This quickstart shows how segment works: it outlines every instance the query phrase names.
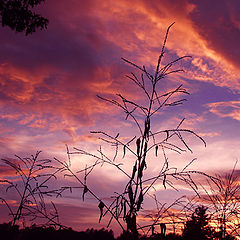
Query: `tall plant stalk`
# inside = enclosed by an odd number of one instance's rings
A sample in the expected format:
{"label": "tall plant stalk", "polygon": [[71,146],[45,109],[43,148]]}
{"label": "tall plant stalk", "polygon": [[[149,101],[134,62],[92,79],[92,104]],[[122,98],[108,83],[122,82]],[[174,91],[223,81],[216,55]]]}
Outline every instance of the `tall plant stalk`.
{"label": "tall plant stalk", "polygon": [[54,203],[51,200],[50,208],[46,202],[46,198],[60,196],[62,192],[70,187],[63,187],[59,189],[51,189],[49,188],[51,180],[56,178],[57,173],[61,171],[53,166],[52,160],[48,159],[41,159],[39,156],[41,152],[38,152],[30,157],[23,158],[16,155],[14,159],[4,158],[0,160],[11,169],[15,171],[15,175],[13,175],[13,181],[9,178],[1,179],[1,187],[5,187],[6,192],[13,191],[16,199],[16,204],[10,204],[9,200],[8,198],[0,195],[0,200],[5,204],[9,211],[12,225],[21,224],[25,224],[26,221],[32,222],[37,221],[45,226],[64,227],[59,221],[59,217],[57,209]]}
{"label": "tall plant stalk", "polygon": [[[171,167],[166,151],[170,150],[180,154],[187,151],[193,152],[182,134],[193,135],[206,145],[205,141],[197,134],[193,131],[183,127],[184,119],[179,122],[176,127],[157,131],[154,131],[153,122],[153,118],[161,111],[165,108],[181,105],[187,99],[183,98],[175,99],[180,95],[189,95],[188,91],[180,85],[174,89],[161,94],[161,87],[162,79],[172,74],[176,73],[183,72],[183,69],[173,69],[174,64],[191,56],[186,56],[180,57],[164,65],[162,62],[165,54],[167,38],[172,24],[167,29],[163,44],[157,63],[154,74],[152,74],[143,66],[138,65],[124,58],[122,60],[137,70],[140,74],[132,73],[126,77],[132,81],[136,88],[141,90],[145,99],[143,103],[125,97],[121,94],[116,94],[116,98],[112,99],[106,98],[102,96],[97,96],[102,100],[115,106],[123,110],[126,115],[126,120],[131,119],[138,130],[138,135],[129,137],[129,140],[123,140],[119,137],[120,133],[114,136],[104,131],[93,131],[92,134],[96,134],[105,143],[115,147],[114,157],[110,157],[100,148],[97,155],[75,147],[73,151],[69,151],[67,146],[67,151],[69,162],[63,162],[58,159],[56,159],[65,175],[73,177],[80,185],[83,189],[83,197],[88,194],[95,198],[98,202],[98,206],[100,210],[100,215],[99,222],[106,214],[110,214],[109,225],[114,218],[122,229],[130,236],[134,239],[138,239],[138,230],[145,228],[138,225],[137,220],[139,213],[143,208],[143,204],[144,200],[157,183],[161,182],[164,188],[170,188],[177,189],[174,185],[174,181],[180,181],[188,185],[191,189],[197,193],[198,187],[196,183],[193,179],[193,175],[199,174],[214,180],[211,176],[199,171],[188,170],[188,168],[196,159],[191,160],[182,170],[178,170],[175,166]],[[127,182],[120,193],[114,193],[113,200],[109,205],[103,201],[101,197],[96,195],[87,185],[87,179],[96,166],[107,164],[115,168],[126,177]],[[71,156],[77,154],[86,156],[94,159],[94,164],[75,172],[71,169]],[[157,174],[146,178],[145,174],[152,154],[159,158],[160,150],[165,161],[160,166]],[[125,170],[117,160],[125,158],[127,153],[133,156],[135,160],[130,170]],[[160,217],[154,220],[153,225],[159,223]],[[81,179],[81,173],[85,173],[83,179]]]}

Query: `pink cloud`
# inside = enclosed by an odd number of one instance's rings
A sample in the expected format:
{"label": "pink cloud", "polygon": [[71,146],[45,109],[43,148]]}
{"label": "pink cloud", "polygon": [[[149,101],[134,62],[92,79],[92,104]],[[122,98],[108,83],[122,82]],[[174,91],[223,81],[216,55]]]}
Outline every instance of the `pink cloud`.
{"label": "pink cloud", "polygon": [[230,101],[226,102],[220,102],[210,103],[206,105],[209,107],[210,112],[211,112],[221,117],[229,117],[231,118],[239,121],[240,119],[240,102],[238,101]]}
{"label": "pink cloud", "polygon": [[[145,63],[150,72],[158,56],[166,29],[172,22],[176,21],[169,34],[165,63],[174,58],[186,54],[194,56],[192,60],[184,61],[176,67],[182,67],[188,72],[165,79],[161,91],[174,87],[180,83],[186,83],[192,93],[198,93],[198,85],[191,86],[191,79],[238,91],[240,89],[238,72],[239,60],[238,56],[239,20],[234,3],[230,1],[224,5],[224,0],[210,8],[207,1],[165,1],[163,5],[155,1],[140,0],[132,1],[102,1],[98,0],[84,1],[62,1],[52,0],[45,3],[40,9],[50,19],[49,30],[36,33],[28,38],[5,29],[0,29],[1,34],[0,45],[1,52],[0,61],[0,105],[1,133],[0,144],[1,154],[34,152],[38,147],[53,155],[59,155],[66,160],[64,144],[77,145],[96,150],[99,144],[97,136],[87,134],[92,129],[103,129],[115,134],[121,131],[122,140],[135,133],[131,122],[119,122],[119,118],[124,119],[119,110],[96,98],[97,94],[113,98],[113,94],[119,92],[131,99],[142,100],[142,93],[137,91],[123,75],[135,70],[122,62],[119,57],[125,57],[141,65]],[[206,151],[199,143],[189,137],[188,141],[199,156],[198,169],[213,169],[227,166],[226,158],[232,160],[238,153],[238,143],[236,139],[233,147],[224,140],[207,145]],[[221,128],[212,130],[203,125],[212,121],[206,113],[193,109],[195,113],[190,113],[192,109],[183,110],[171,111],[175,118],[168,111],[161,113],[155,121],[158,127],[175,126],[184,114],[187,118],[185,126],[195,130],[202,136],[214,138],[222,137]],[[75,207],[72,199],[68,201],[73,206],[60,206],[66,222],[73,226],[79,227],[98,226],[98,210],[96,205],[82,205],[78,198]],[[99,169],[88,182],[99,195],[108,198],[111,193],[122,188],[122,178],[107,167],[107,171]],[[220,117],[229,117],[240,120],[239,101],[224,101],[206,104],[210,111]],[[183,166],[193,156],[185,155],[178,157],[171,153],[168,158],[173,160],[173,166]],[[87,164],[89,159],[78,158],[73,161],[78,166]],[[6,168],[1,166],[0,174],[10,174]],[[112,149],[107,148],[107,153],[112,154]],[[77,212],[79,216],[71,218]],[[126,162],[126,169],[131,163]],[[226,145],[230,150],[226,152]]]}
{"label": "pink cloud", "polygon": [[[168,47],[171,51],[176,51],[178,55],[188,53],[199,56],[191,62],[202,72],[199,76],[195,71],[189,72],[189,76],[201,80],[212,81],[218,85],[224,83],[205,73],[210,71],[208,66],[200,59],[208,50],[204,37],[200,38],[198,31],[197,19],[194,19],[194,27],[192,18],[199,8],[198,4],[185,1],[180,3],[167,1],[162,6],[150,1],[136,1],[132,4],[136,7],[136,11],[132,11],[128,2],[115,3],[109,2],[99,5],[97,1],[92,1],[83,5],[73,1],[67,5],[68,11],[66,11],[66,4],[59,1],[56,8],[56,2],[46,3],[41,10],[48,15],[50,22],[48,31],[37,33],[29,38],[18,35],[14,39],[12,32],[4,30],[5,36],[2,40],[1,45],[4,51],[1,60],[2,64],[1,89],[3,107],[7,103],[11,110],[2,114],[2,118],[8,119],[19,116],[17,123],[26,127],[48,129],[55,131],[59,128],[69,133],[69,129],[93,124],[98,116],[111,107],[97,100],[95,96],[97,93],[110,94],[114,92],[123,91],[130,96],[134,94],[127,81],[123,78],[122,73],[128,72],[126,65],[120,63],[120,56],[129,57],[141,64],[143,60],[150,64],[157,58],[163,36],[164,31],[173,18],[177,22],[170,33]],[[224,84],[230,86],[232,81]],[[184,38],[181,45],[177,44]],[[177,23],[181,20],[181,24]]]}

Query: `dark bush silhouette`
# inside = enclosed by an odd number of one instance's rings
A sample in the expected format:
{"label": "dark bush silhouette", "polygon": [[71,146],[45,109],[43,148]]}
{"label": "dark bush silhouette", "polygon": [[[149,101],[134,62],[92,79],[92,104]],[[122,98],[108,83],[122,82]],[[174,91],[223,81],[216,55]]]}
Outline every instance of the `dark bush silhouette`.
{"label": "dark bush silhouette", "polygon": [[15,240],[15,239],[17,240],[19,236],[19,226],[10,224],[11,223],[2,223],[4,224],[0,224],[0,239],[4,239]]}
{"label": "dark bush silhouette", "polygon": [[182,236],[178,234],[170,233],[167,235],[166,234],[165,240],[181,240],[182,238]]}
{"label": "dark bush silhouette", "polygon": [[[56,229],[52,227],[46,227],[34,225],[21,229],[20,229],[18,225],[13,225],[8,223],[0,224],[0,239],[13,240],[116,240],[130,240],[134,239],[134,235],[126,231],[121,234],[118,238],[114,238],[112,230],[107,230],[103,228],[99,230],[92,229],[88,229],[80,232],[72,230],[71,228],[67,229]],[[183,232],[183,236],[174,233],[170,233],[163,237],[161,234],[155,234],[152,236],[139,236],[139,240],[186,240],[184,239],[199,240],[211,239],[220,240],[232,240],[236,239],[228,234],[224,239],[217,233],[212,230],[207,224],[207,216],[204,207],[198,207],[190,220],[186,224],[186,226]]]}
{"label": "dark bush silhouette", "polygon": [[[164,240],[162,239],[167,240],[182,240],[182,236],[178,234],[172,233],[170,233],[165,236],[164,236],[161,234],[155,234],[151,236],[139,236],[139,240]],[[130,233],[126,232],[124,232],[116,239],[119,240],[132,240],[133,238],[133,237]]]}
{"label": "dark bush silhouette", "polygon": [[84,232],[80,232],[74,231],[71,228],[67,229],[62,229],[56,230],[55,228],[51,227],[42,227],[34,225],[30,227],[27,227],[23,229],[19,229],[19,226],[6,223],[2,224],[0,224],[0,239],[7,240],[114,240],[114,237],[113,232],[105,229],[104,228],[99,230],[89,229]]}
{"label": "dark bush silhouette", "polygon": [[33,8],[43,2],[45,0],[0,0],[0,10],[1,20],[0,20],[3,27],[9,26],[7,27],[9,27],[17,32],[25,32],[26,35],[31,34],[36,31],[37,28],[44,29],[46,29],[49,21],[45,18],[38,14],[33,11]]}

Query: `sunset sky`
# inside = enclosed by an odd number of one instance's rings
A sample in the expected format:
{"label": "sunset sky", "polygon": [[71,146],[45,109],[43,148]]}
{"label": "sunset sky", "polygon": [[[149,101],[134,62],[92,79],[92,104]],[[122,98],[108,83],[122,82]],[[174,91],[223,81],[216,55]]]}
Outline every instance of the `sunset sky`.
{"label": "sunset sky", "polygon": [[[162,1],[146,0],[121,1],[109,0],[46,0],[38,9],[44,17],[49,19],[48,29],[26,36],[22,33],[16,33],[7,28],[0,28],[0,156],[12,158],[17,154],[23,157],[33,154],[38,150],[43,150],[42,157],[66,159],[66,143],[70,148],[77,147],[94,153],[100,144],[96,137],[89,133],[93,130],[102,130],[114,135],[118,133],[131,137],[135,135],[132,124],[125,120],[124,113],[99,99],[95,95],[107,96],[111,98],[112,94],[119,93],[131,99],[141,100],[141,95],[124,75],[134,70],[121,60],[121,56],[142,66],[144,64],[150,72],[154,70],[161,48],[166,30],[171,23],[175,22],[170,31],[167,43],[165,62],[184,55],[192,55],[178,64],[186,72],[173,75],[162,82],[162,90],[169,90],[182,84],[191,94],[186,97],[188,101],[161,114],[154,122],[159,130],[177,126],[181,118],[186,118],[183,126],[197,132],[207,143],[206,147],[197,139],[188,141],[194,153],[179,156],[169,154],[169,161],[173,160],[173,166],[184,166],[187,162],[196,157],[196,161],[191,168],[213,174],[225,172],[231,169],[240,157],[240,45],[240,2],[236,0],[166,0]],[[99,228],[98,221],[98,207],[90,200],[83,204],[80,193],[58,201],[65,223],[78,229],[89,227]],[[124,179],[109,170],[99,169],[90,180],[95,190],[104,197],[118,189]],[[176,197],[172,190],[164,196],[164,189],[160,189],[163,202]],[[75,158],[75,169],[81,168],[87,159]],[[0,179],[9,176],[8,170],[0,164]],[[104,179],[105,184],[101,183],[100,178]],[[119,159],[124,163],[125,159]]]}

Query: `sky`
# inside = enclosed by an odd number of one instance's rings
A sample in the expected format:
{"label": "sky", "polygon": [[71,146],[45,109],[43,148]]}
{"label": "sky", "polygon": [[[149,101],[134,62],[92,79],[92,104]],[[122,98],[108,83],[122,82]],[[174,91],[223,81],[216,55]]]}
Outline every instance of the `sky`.
{"label": "sky", "polygon": [[[240,138],[239,134],[240,124],[240,44],[240,2],[236,0],[180,0],[165,0],[160,2],[151,0],[118,1],[110,0],[68,0],[47,0],[37,9],[41,14],[50,20],[47,30],[37,32],[29,36],[14,32],[7,28],[0,28],[0,154],[2,158],[14,158],[15,154],[24,157],[42,150],[42,157],[66,159],[66,143],[71,150],[74,146],[95,153],[101,143],[96,136],[89,131],[104,131],[113,135],[119,134],[125,138],[137,135],[133,123],[125,120],[124,112],[97,98],[97,95],[114,98],[114,94],[119,93],[127,98],[142,101],[142,94],[125,76],[135,70],[121,59],[121,56],[141,66],[145,65],[149,71],[153,71],[160,53],[166,31],[169,25],[175,22],[168,35],[164,62],[186,55],[193,57],[182,60],[177,66],[186,71],[172,75],[162,81],[160,91],[167,91],[182,85],[190,94],[184,104],[159,113],[153,123],[156,129],[168,129],[177,125],[185,117],[184,127],[193,130],[206,141],[206,148],[200,140],[185,136],[193,151],[179,156],[169,153],[169,159],[174,167],[182,167],[193,158],[197,158],[191,168],[211,174],[226,172],[232,169],[240,154]],[[98,209],[91,199],[82,203],[81,194],[77,193],[59,201],[64,223],[79,229],[90,227],[100,228],[105,224],[98,224]],[[118,189],[124,181],[120,174],[107,168],[98,168],[89,178],[94,190],[104,197]],[[169,201],[179,195],[171,190],[164,191],[159,185],[162,201]],[[76,156],[73,160],[75,170],[80,169],[90,160],[86,157]],[[0,177],[5,178],[14,174],[2,164],[0,168]],[[131,166],[126,158],[118,160],[124,163],[127,170]],[[111,154],[112,148],[106,148],[106,152]]]}

